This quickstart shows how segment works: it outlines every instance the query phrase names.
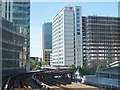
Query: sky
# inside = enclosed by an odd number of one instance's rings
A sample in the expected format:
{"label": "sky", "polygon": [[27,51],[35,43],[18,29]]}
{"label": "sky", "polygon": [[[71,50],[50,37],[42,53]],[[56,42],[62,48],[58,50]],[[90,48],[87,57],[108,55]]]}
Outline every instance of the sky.
{"label": "sky", "polygon": [[41,35],[42,29],[42,24],[45,22],[52,22],[52,17],[56,15],[64,6],[81,6],[82,8],[82,15],[85,16],[91,15],[104,16],[113,16],[117,17],[118,15],[118,3],[116,2],[31,2],[31,20],[30,24],[31,22],[30,35],[30,57],[41,57],[42,43],[42,33]]}

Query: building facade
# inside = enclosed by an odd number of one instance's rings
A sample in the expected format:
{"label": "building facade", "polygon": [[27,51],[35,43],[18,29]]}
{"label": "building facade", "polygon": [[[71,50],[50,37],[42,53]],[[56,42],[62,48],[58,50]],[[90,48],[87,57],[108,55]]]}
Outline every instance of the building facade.
{"label": "building facade", "polygon": [[2,86],[2,1],[0,0],[0,90]]}
{"label": "building facade", "polygon": [[82,26],[81,19],[82,21],[81,16],[81,7],[77,6],[73,7],[65,7],[58,13],[53,17],[52,24],[52,55],[51,53],[52,57],[51,64],[53,66],[67,66],[73,64],[75,64],[77,66],[82,66],[82,51],[81,47],[82,47],[81,41],[82,43],[82,33],[81,33],[82,31],[81,24]]}
{"label": "building facade", "polygon": [[16,0],[3,0],[2,10],[3,8],[2,12],[2,16],[8,20],[19,26],[25,27],[27,32],[27,45],[26,43],[27,47],[27,51],[26,58],[27,56],[26,66],[26,70],[29,71],[29,66],[30,52],[30,0],[21,0],[21,2],[19,2]]}
{"label": "building facade", "polygon": [[26,50],[27,50],[26,47],[27,49],[26,44],[26,34],[27,36],[26,30],[25,28],[16,26],[16,25],[9,21],[3,18],[2,19],[2,32],[1,30],[2,35],[0,39],[2,41],[1,43],[2,45],[0,49],[1,49],[2,56],[1,59],[1,65],[2,63],[1,70],[2,68],[1,72],[2,70],[1,75],[3,76],[1,76],[2,78],[0,82],[2,82],[1,86],[3,83],[4,85],[4,83],[9,77],[21,72],[25,72],[26,68],[26,53],[27,55]]}
{"label": "building facade", "polygon": [[44,23],[42,27],[42,61],[44,61],[48,62],[49,65],[50,63],[50,55],[52,51],[52,22],[46,22],[48,23]]}
{"label": "building facade", "polygon": [[83,26],[82,28],[83,36],[83,61],[85,62],[86,66],[90,67],[99,66],[106,67],[110,67],[110,63],[111,64],[115,62],[119,62],[120,58],[120,30],[119,26],[120,27],[118,23],[119,22],[119,18],[117,17],[113,17],[97,16],[90,16],[86,17],[83,17],[83,24],[82,22]]}

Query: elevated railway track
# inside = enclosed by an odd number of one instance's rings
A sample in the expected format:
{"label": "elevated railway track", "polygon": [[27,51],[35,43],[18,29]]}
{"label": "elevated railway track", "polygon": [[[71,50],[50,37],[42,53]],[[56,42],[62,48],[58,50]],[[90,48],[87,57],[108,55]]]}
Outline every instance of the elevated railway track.
{"label": "elevated railway track", "polygon": [[49,70],[36,72],[32,72],[20,74],[13,77],[9,78],[8,83],[7,81],[6,85],[3,90],[35,90],[33,89],[42,90],[73,90],[66,86],[70,83],[71,85],[72,80],[66,76],[68,75],[66,74],[71,74],[76,71],[74,70],[70,69],[72,70]]}

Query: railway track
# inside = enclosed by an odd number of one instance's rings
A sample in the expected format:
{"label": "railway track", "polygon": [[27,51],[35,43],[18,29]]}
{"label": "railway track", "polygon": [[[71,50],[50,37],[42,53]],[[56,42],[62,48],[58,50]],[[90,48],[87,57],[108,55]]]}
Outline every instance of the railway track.
{"label": "railway track", "polygon": [[[42,73],[34,74],[33,76],[33,80],[38,84],[42,86],[42,88],[50,89],[53,90],[51,89],[55,90],[53,89],[57,90],[55,89],[60,90],[69,90],[67,87],[63,86],[60,85],[64,85],[68,83],[66,82],[60,81],[53,78],[55,73],[54,72],[50,73],[52,72],[44,72],[46,73]],[[51,76],[52,76],[52,77],[51,78]],[[66,78],[66,80],[67,80],[67,79]],[[70,84],[70,81],[69,82]]]}
{"label": "railway track", "polygon": [[[26,88],[30,88],[31,87],[29,83],[28,81],[27,83],[27,79],[32,77],[32,74],[34,74],[34,72],[29,72],[31,73],[25,73],[17,75],[8,79],[10,80],[7,82],[5,87],[4,90],[13,90],[19,88],[17,89],[22,88],[22,90],[29,90]],[[33,81],[32,81],[32,82],[36,83]],[[36,71],[36,73],[37,73],[37,72]],[[37,85],[37,87],[38,87],[38,86]]]}
{"label": "railway track", "polygon": [[[67,82],[60,81],[56,79],[52,78],[56,75],[61,75],[62,71],[56,73],[56,71],[52,70],[48,70],[50,71],[34,72],[20,74],[10,78],[6,85],[5,89],[3,90],[32,90],[35,85],[37,88],[47,90],[47,89],[52,90],[68,90],[68,89],[60,85],[65,85],[66,83]],[[65,70],[64,71],[65,73]]]}

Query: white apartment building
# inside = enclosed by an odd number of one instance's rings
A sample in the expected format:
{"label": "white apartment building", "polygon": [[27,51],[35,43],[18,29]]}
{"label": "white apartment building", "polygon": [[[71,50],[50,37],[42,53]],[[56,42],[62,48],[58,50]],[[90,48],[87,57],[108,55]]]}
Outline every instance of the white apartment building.
{"label": "white apartment building", "polygon": [[81,8],[80,6],[77,6],[73,7],[65,7],[57,14],[53,17],[52,24],[52,56],[51,65],[54,66],[65,66],[69,65],[74,64],[77,66],[81,66],[83,65],[82,52],[82,23]]}

